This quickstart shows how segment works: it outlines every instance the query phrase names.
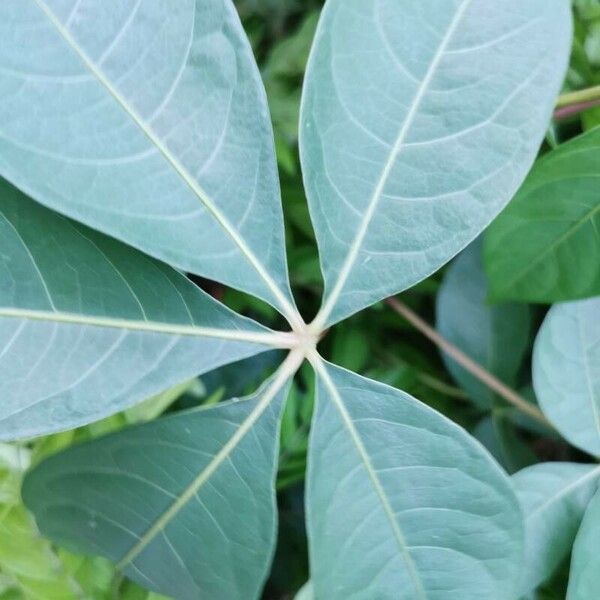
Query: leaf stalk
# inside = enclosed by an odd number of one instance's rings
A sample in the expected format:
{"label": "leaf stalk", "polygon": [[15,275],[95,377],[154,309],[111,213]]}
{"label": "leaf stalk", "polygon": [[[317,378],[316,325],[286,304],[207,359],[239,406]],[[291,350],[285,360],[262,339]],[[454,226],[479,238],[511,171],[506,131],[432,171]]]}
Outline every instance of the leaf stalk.
{"label": "leaf stalk", "polygon": [[551,429],[554,429],[539,408],[529,402],[483,367],[468,356],[457,347],[442,336],[404,303],[394,297],[390,297],[385,301],[393,310],[405,319],[431,341],[472,375],[520,411]]}
{"label": "leaf stalk", "polygon": [[566,93],[559,96],[554,114],[554,119],[564,119],[589,109],[600,105],[600,85]]}

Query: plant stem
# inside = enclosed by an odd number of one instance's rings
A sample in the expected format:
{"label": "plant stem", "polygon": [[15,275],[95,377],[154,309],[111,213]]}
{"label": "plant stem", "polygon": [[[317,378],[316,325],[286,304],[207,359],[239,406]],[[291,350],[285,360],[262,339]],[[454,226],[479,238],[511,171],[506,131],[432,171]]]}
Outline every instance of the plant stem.
{"label": "plant stem", "polygon": [[391,297],[386,300],[387,304],[460,365],[480,381],[522,412],[551,428],[553,427],[540,410],[502,382],[488,371],[447,340],[406,305],[395,297]]}
{"label": "plant stem", "polygon": [[588,109],[600,106],[600,99],[596,100],[569,105],[562,108],[556,109],[554,113],[554,118],[559,120],[564,119],[584,111]]}
{"label": "plant stem", "polygon": [[562,94],[559,98],[556,104],[556,108],[563,108],[567,106],[595,101],[600,101],[600,85]]}
{"label": "plant stem", "polygon": [[554,116],[555,119],[564,119],[579,113],[583,111],[600,105],[600,85],[563,94],[558,99]]}

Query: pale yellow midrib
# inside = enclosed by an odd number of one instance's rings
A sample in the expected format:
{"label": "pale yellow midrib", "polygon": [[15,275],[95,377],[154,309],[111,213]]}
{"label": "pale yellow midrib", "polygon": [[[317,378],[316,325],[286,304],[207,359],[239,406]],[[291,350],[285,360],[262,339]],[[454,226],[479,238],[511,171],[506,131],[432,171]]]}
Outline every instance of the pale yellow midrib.
{"label": "pale yellow midrib", "polygon": [[122,570],[138,556],[151,542],[176,516],[183,507],[193,498],[219,467],[230,455],[242,439],[254,425],[289,379],[293,376],[303,361],[304,355],[301,351],[293,350],[288,356],[277,371],[271,384],[265,391],[261,399],[255,408],[235,433],[185,490],[158,519],[118,563],[117,568]]}
{"label": "pale yellow midrib", "polygon": [[232,329],[224,329],[204,327],[193,325],[181,325],[161,322],[90,316],[65,312],[41,311],[11,308],[0,308],[0,317],[57,323],[109,328],[137,332],[141,332],[193,337],[205,337],[236,341],[243,341],[283,348],[289,348],[296,344],[296,336],[286,332],[255,332]]}
{"label": "pale yellow midrib", "polygon": [[413,560],[408,549],[408,545],[398,523],[384,489],[371,462],[367,451],[359,435],[339,393],[325,366],[324,362],[316,351],[310,351],[307,356],[314,369],[322,378],[332,397],[333,401],[336,406],[361,459],[390,524],[395,538],[410,578],[413,584],[419,600],[427,600],[427,595]]}
{"label": "pale yellow midrib", "polygon": [[210,199],[208,195],[173,155],[152,130],[129,104],[86,54],[73,37],[43,0],[33,0],[53,25],[61,36],[95,77],[130,117],[174,169],[238,247],[255,270],[266,284],[277,300],[284,315],[295,328],[302,327],[303,323],[296,309],[292,306],[278,286],[268,273],[265,268],[228,220]]}

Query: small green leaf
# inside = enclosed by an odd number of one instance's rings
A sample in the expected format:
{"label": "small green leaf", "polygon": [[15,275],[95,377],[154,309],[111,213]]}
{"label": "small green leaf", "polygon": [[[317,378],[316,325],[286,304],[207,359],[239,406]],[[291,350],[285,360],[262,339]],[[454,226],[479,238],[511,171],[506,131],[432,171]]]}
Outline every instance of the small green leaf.
{"label": "small green leaf", "polygon": [[297,365],[293,355],[268,383],[252,397],[174,415],[74,447],[41,463],[26,478],[23,489],[24,502],[32,511],[43,534],[58,543],[79,552],[105,556],[116,562],[127,576],[149,589],[179,599],[247,600],[258,597],[272,556],[276,530],[274,483],[276,470],[279,420],[287,381]]}
{"label": "small green leaf", "polygon": [[567,600],[590,600],[599,594],[600,590],[600,491],[596,491],[596,494],[587,508],[573,547],[573,552],[569,582]]}
{"label": "small green leaf", "polygon": [[6,182],[0,180],[0,405],[0,439],[13,439],[72,428],[107,416],[201,373],[268,349],[260,340],[272,335],[263,327],[230,311],[203,292],[177,271],[119,242],[63,217],[35,203]]}
{"label": "small green leaf", "polygon": [[569,442],[595,456],[600,456],[600,298],[555,305],[550,309],[536,339],[533,357],[533,377],[536,396],[545,415]]}
{"label": "small green leaf", "polygon": [[[510,387],[517,385],[517,376],[528,348],[531,325],[531,314],[528,306],[510,303],[491,306],[487,304],[488,285],[483,269],[481,253],[483,243],[478,239],[465,250],[447,271],[437,298],[436,309],[437,328],[441,335]],[[488,409],[494,404],[495,396],[491,390],[447,355],[442,353],[443,360],[453,377],[475,403]]]}
{"label": "small green leaf", "polygon": [[520,592],[525,594],[550,578],[558,566],[568,555],[586,507],[594,492],[600,479],[600,467],[596,465],[586,465],[571,463],[542,463],[527,468],[512,476],[515,488],[523,509],[526,527],[525,546],[525,562],[521,577]]}
{"label": "small green leaf", "polygon": [[562,145],[539,160],[516,197],[488,230],[485,241],[485,262],[491,288],[491,296],[497,300],[507,299],[549,303],[583,298],[600,294],[600,197],[598,193],[600,164],[600,129],[595,129]]}
{"label": "small green leaf", "polygon": [[316,367],[319,380],[317,408],[311,434],[307,491],[307,516],[311,561],[311,575],[316,597],[331,600],[390,598],[398,600],[513,600],[522,551],[522,520],[519,505],[506,476],[485,450],[462,429],[407,394],[331,365],[318,362]]}

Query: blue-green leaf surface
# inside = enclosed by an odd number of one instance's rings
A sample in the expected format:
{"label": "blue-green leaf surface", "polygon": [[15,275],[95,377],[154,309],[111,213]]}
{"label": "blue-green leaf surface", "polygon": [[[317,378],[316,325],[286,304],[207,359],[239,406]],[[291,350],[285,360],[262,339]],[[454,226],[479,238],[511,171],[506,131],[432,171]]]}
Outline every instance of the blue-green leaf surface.
{"label": "blue-green leaf surface", "polygon": [[300,141],[305,182],[320,249],[327,294],[318,324],[333,323],[376,301],[410,287],[439,268],[480,233],[514,195],[530,167],[542,141],[565,71],[571,42],[570,7],[568,0],[527,0],[421,0],[412,3],[393,0],[328,0],[322,15],[307,72],[302,107]]}
{"label": "blue-green leaf surface", "polygon": [[[517,377],[528,349],[531,324],[531,313],[528,306],[510,303],[495,305],[487,304],[488,286],[482,263],[482,243],[478,240],[466,249],[448,269],[436,299],[436,324],[440,334],[510,387],[517,385]],[[447,355],[442,353],[443,361],[454,378],[474,402],[485,408],[493,406],[495,395],[491,390]]]}
{"label": "blue-green leaf surface", "polygon": [[178,272],[114,240],[67,219],[35,203],[5,182],[0,181],[0,398],[0,439],[12,439],[66,429],[109,415],[198,374],[267,349],[265,343],[273,334],[257,324],[233,313],[207,295]]}
{"label": "blue-green leaf surface", "polygon": [[574,544],[569,581],[567,600],[590,600],[599,594],[600,590],[600,491],[597,491],[586,511]]}
{"label": "blue-green leaf surface", "polygon": [[284,255],[282,218],[271,127],[264,92],[252,53],[231,0],[3,0],[0,4],[0,173],[40,202],[129,243],[173,265],[255,294],[290,313],[292,309]]}
{"label": "blue-green leaf surface", "polygon": [[307,489],[307,516],[311,561],[311,577],[316,598],[331,600],[371,600],[375,598],[401,600],[514,600],[522,549],[522,523],[519,505],[506,476],[485,450],[462,429],[407,394],[331,365],[317,362],[318,400],[311,435]]}
{"label": "blue-green leaf surface", "polygon": [[562,561],[568,556],[581,520],[600,478],[600,467],[596,465],[589,465],[570,463],[542,463],[524,469],[512,477],[516,491],[523,509],[526,527],[525,544],[525,559],[521,576],[520,593],[525,594],[550,578]]}
{"label": "blue-green leaf surface", "polygon": [[26,478],[23,491],[24,502],[32,511],[43,534],[58,543],[82,553],[103,555],[118,563],[125,574],[145,587],[180,600],[250,600],[258,597],[270,563],[275,539],[276,513],[274,487],[277,459],[279,418],[290,372],[288,362],[271,381],[249,399],[231,401],[209,408],[200,408],[145,424],[68,450],[41,463]]}
{"label": "blue-green leaf surface", "polygon": [[551,308],[537,336],[533,357],[533,378],[536,395],[543,411],[552,423],[568,441],[594,456],[600,456],[600,297],[587,300],[555,305]]}

